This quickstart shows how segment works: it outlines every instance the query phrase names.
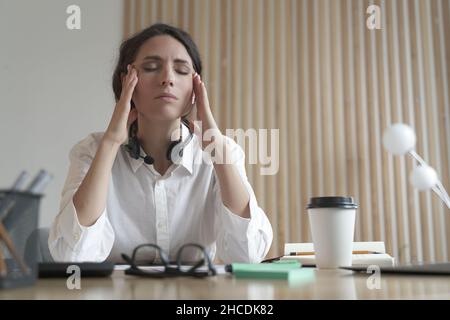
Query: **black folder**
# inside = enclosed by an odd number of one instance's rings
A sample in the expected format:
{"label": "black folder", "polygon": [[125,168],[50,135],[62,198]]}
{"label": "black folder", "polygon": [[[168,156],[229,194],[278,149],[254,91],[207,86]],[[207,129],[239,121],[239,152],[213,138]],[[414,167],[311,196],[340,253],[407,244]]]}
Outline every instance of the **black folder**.
{"label": "black folder", "polygon": [[68,262],[46,262],[44,263],[39,263],[39,278],[66,278],[73,274],[73,268],[68,268],[71,266],[78,266],[80,270],[80,277],[106,277],[111,275],[114,269],[114,263],[110,262],[102,262],[98,263],[92,262],[84,262],[80,263]]}
{"label": "black folder", "polygon": [[[450,263],[438,263],[434,264],[409,265],[402,265],[390,267],[384,266],[379,267],[382,274],[404,274],[427,275],[450,275]],[[359,266],[354,266],[350,267],[341,267],[341,269],[350,270],[360,272],[367,272],[367,267]]]}

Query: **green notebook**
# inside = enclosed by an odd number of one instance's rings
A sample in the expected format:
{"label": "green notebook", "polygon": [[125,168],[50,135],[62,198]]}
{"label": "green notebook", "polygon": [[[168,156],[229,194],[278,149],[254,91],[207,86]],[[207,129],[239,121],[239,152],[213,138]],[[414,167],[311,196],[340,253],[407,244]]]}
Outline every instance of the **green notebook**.
{"label": "green notebook", "polygon": [[307,279],[314,277],[314,271],[309,268],[301,268],[301,264],[297,261],[278,261],[273,263],[261,263],[257,264],[245,263],[235,263],[231,264],[232,272],[236,278],[268,279],[284,279],[290,281],[295,281]]}

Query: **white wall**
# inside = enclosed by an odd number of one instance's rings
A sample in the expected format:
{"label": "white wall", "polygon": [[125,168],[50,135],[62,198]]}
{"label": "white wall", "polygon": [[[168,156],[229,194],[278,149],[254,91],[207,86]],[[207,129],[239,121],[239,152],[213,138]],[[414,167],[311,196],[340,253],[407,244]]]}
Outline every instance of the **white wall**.
{"label": "white wall", "polygon": [[[22,169],[27,169],[33,176],[42,168],[48,170],[54,175],[54,179],[46,190],[41,205],[40,226],[49,226],[58,212],[60,195],[68,169],[68,153],[72,146],[91,132],[105,130],[114,106],[114,101],[111,85],[112,74],[122,36],[123,5],[121,0],[98,0],[94,1],[82,0],[41,0],[37,1],[11,0],[0,0],[0,147],[0,188],[8,188]],[[67,14],[66,8],[73,4],[81,7],[81,30],[67,30],[66,25]]]}

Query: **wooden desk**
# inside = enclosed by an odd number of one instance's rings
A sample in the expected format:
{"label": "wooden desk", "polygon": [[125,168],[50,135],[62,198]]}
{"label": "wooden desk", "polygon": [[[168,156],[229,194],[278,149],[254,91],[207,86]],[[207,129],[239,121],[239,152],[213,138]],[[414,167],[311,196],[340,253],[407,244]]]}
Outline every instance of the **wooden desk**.
{"label": "wooden desk", "polygon": [[39,279],[35,286],[26,288],[0,290],[0,299],[147,299],[283,299],[431,299],[450,299],[450,276],[417,276],[395,275],[381,275],[380,289],[369,290],[367,286],[367,280],[370,274],[355,274],[350,271],[340,270],[314,270],[315,279],[305,283],[291,284],[283,280],[247,280],[235,279],[230,275],[221,275],[205,279],[182,278],[162,279],[150,279],[127,276],[121,271],[114,271],[112,277],[106,278],[81,278],[81,290],[68,290],[66,284],[66,279]]}

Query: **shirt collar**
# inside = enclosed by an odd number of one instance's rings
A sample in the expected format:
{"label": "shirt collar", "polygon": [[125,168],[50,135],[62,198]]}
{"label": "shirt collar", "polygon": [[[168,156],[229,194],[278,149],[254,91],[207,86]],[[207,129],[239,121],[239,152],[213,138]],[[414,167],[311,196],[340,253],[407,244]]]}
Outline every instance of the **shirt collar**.
{"label": "shirt collar", "polygon": [[[183,150],[183,154],[181,162],[179,166],[185,169],[190,174],[192,174],[193,168],[193,151],[194,153],[193,147],[194,145],[192,138]],[[133,159],[129,153],[129,152],[125,151],[127,157],[130,163],[130,165],[134,173],[143,165],[148,165],[144,163],[143,158]],[[189,129],[183,124],[181,129],[182,133],[182,140],[185,141],[190,134]],[[146,154],[142,147],[140,147],[140,154],[145,156]]]}

